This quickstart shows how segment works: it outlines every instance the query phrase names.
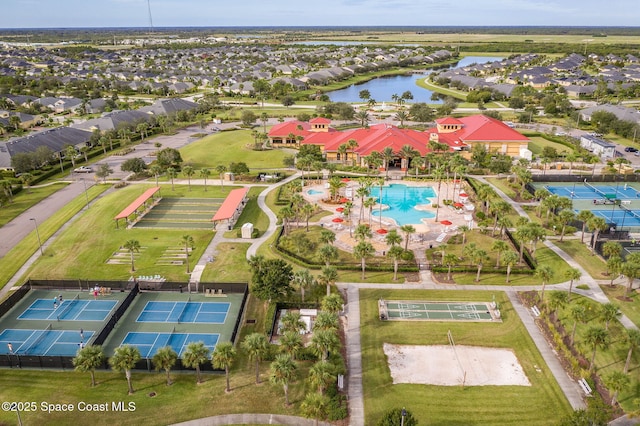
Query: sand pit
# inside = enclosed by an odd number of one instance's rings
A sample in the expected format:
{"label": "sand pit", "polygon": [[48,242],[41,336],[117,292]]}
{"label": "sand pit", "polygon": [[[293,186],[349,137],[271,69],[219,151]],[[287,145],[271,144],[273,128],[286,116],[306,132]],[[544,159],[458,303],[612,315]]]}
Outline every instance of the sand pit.
{"label": "sand pit", "polygon": [[[473,386],[495,385],[500,386],[531,386],[516,356],[511,350],[505,349],[457,345],[455,351],[448,345],[417,346],[411,345],[395,345],[385,343],[383,349],[388,361],[393,383],[429,384],[443,386],[453,386],[460,385]],[[461,371],[461,365],[467,375]]]}

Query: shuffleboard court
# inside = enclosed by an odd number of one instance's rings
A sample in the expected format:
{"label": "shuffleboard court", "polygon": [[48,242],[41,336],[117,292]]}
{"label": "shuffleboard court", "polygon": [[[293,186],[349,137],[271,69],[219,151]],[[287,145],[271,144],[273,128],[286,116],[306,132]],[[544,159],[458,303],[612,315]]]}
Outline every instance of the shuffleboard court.
{"label": "shuffleboard court", "polygon": [[108,316],[117,304],[117,301],[111,300],[82,300],[76,299],[66,300],[59,302],[54,306],[53,299],[37,299],[17,318],[21,320],[38,320],[61,321],[104,321]]}
{"label": "shuffleboard court", "polygon": [[166,346],[170,346],[181,357],[188,344],[194,342],[203,342],[205,346],[209,349],[212,354],[220,336],[219,334],[191,333],[178,333],[128,332],[121,344],[124,345],[128,344],[138,348],[143,358],[151,359],[158,349]]}
{"label": "shuffleboard court", "polygon": [[492,304],[481,302],[433,302],[411,301],[390,301],[380,300],[379,304],[380,318],[384,320],[420,320],[427,321],[431,320],[436,321],[499,321],[500,315],[498,309],[492,308]]}
{"label": "shuffleboard court", "polygon": [[225,323],[230,307],[230,303],[226,302],[215,302],[153,301],[149,301],[145,306],[135,322],[186,323],[198,323],[221,324]]}
{"label": "shuffleboard court", "polygon": [[15,355],[64,356],[75,356],[82,345],[86,344],[93,335],[95,331],[85,330],[81,332],[78,330],[57,330],[47,329],[43,330],[21,329],[4,329],[0,335],[0,354]]}

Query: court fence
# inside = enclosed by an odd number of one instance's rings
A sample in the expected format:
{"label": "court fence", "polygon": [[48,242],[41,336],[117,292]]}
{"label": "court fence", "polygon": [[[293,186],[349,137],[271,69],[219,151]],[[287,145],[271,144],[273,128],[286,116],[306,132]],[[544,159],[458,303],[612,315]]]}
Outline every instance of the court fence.
{"label": "court fence", "polygon": [[640,182],[640,176],[636,174],[631,174],[627,175],[617,174],[587,175],[561,175],[547,174],[543,175],[535,174],[531,177],[533,182],[552,182],[556,183],[565,182],[567,183],[582,182],[586,179],[590,183],[597,182],[595,183],[628,182]]}
{"label": "court fence", "polygon": [[[140,283],[129,281],[80,280],[29,280],[0,304],[0,318],[18,303],[31,289],[50,290],[84,290],[88,291],[98,285],[111,288],[112,290],[129,291],[129,293],[116,309],[114,313],[91,343],[93,345],[102,345],[119,320],[124,314],[140,291]],[[74,357],[68,356],[48,356],[5,354],[0,356],[0,367],[70,370],[74,369],[73,361]],[[230,340],[235,343],[243,316],[246,302],[249,292],[248,283],[206,283],[199,283],[198,293],[205,293],[207,289],[222,289],[227,293],[243,293],[242,302]],[[179,291],[184,288],[188,288],[188,283],[180,283],[164,282],[161,291]],[[139,370],[156,371],[151,359],[142,359],[133,369]],[[172,370],[176,371],[195,370],[184,366],[179,358]],[[201,371],[222,371],[213,368],[209,361],[200,366]],[[96,369],[111,370],[107,359],[102,366]]]}

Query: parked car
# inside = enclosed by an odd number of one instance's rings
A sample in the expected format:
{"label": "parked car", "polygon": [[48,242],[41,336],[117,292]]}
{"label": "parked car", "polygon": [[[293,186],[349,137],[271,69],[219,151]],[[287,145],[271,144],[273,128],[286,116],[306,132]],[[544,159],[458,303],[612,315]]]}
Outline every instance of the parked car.
{"label": "parked car", "polygon": [[82,167],[75,168],[74,171],[76,173],[92,173],[93,171],[93,169],[91,167],[87,166],[80,166]]}
{"label": "parked car", "polygon": [[638,149],[633,147],[626,147],[624,151],[626,152],[630,152],[634,153],[638,152]]}

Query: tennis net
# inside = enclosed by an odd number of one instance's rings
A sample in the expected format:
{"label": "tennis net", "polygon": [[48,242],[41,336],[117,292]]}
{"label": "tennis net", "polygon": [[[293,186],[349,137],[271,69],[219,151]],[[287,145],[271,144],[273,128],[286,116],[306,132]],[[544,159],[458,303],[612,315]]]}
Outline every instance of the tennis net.
{"label": "tennis net", "polygon": [[33,348],[37,347],[39,343],[43,341],[43,340],[49,333],[52,329],[52,324],[50,323],[42,332],[40,336],[26,349],[25,354],[29,354]]}
{"label": "tennis net", "polygon": [[606,194],[602,191],[590,184],[585,180],[584,183],[585,186],[598,194],[604,197],[606,197]]}
{"label": "tennis net", "polygon": [[640,215],[624,206],[621,205],[619,206],[621,210],[625,211],[633,216],[638,219],[640,219]]}
{"label": "tennis net", "polygon": [[76,303],[79,299],[80,294],[77,294],[68,304],[62,311],[58,314],[57,319],[59,322],[64,316],[64,315],[68,313]]}
{"label": "tennis net", "polygon": [[190,302],[191,302],[190,295],[186,304],[185,302],[185,304],[178,318],[177,322],[180,324],[186,311]]}

